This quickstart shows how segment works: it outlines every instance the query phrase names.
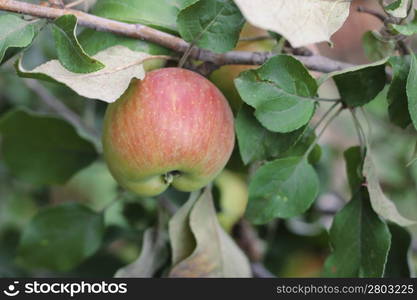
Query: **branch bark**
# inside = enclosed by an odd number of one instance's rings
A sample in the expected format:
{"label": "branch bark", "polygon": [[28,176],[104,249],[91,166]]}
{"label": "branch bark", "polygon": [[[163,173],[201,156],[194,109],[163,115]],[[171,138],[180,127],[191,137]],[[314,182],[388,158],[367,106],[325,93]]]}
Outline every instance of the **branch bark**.
{"label": "branch bark", "polygon": [[[158,44],[179,53],[183,53],[189,49],[191,44],[174,35],[163,32],[141,24],[131,24],[108,19],[97,16],[80,11],[66,8],[47,7],[14,0],[0,0],[0,10],[29,15],[36,17],[48,19],[54,19],[67,14],[72,14],[77,17],[79,25],[99,31],[103,31],[138,39]],[[219,65],[239,64],[244,65],[258,65],[262,64],[275,54],[268,52],[231,51],[221,54],[197,47],[192,47],[190,57],[199,60]],[[311,70],[326,73],[347,68],[353,66],[350,64],[334,60],[318,55],[310,56],[295,56]]]}

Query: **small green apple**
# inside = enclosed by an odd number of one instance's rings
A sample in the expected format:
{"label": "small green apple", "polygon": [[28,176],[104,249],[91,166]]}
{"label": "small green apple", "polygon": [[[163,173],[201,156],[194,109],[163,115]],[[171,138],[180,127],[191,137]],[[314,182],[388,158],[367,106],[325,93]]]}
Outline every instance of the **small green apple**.
{"label": "small green apple", "polygon": [[248,200],[248,189],[247,184],[243,178],[236,173],[226,169],[214,180],[214,185],[219,189],[220,195],[219,199],[221,210],[218,214],[218,218],[221,225],[227,232],[231,232],[233,227],[243,216],[245,212]]}
{"label": "small green apple", "polygon": [[177,189],[183,191],[191,191],[199,189],[211,182],[223,169],[231,154],[234,144],[234,134],[233,115],[227,101],[221,92],[208,80],[195,72],[178,68],[165,68],[148,72],[143,81],[134,81],[121,98],[108,106],[105,117],[103,139],[104,156],[110,170],[117,181],[126,188],[142,196],[155,196],[166,190],[170,184]]}

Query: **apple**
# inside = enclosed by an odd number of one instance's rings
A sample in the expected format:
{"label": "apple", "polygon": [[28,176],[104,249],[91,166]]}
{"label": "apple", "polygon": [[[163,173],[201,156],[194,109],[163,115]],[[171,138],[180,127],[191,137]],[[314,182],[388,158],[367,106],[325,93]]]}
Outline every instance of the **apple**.
{"label": "apple", "polygon": [[219,189],[219,201],[220,211],[217,216],[221,225],[227,232],[231,232],[234,226],[243,216],[246,209],[248,198],[248,187],[244,178],[237,173],[236,173],[226,169],[221,172],[221,174],[215,179],[214,184]]}
{"label": "apple", "polygon": [[122,186],[142,196],[155,196],[166,190],[170,185],[181,191],[192,191],[200,189],[209,183],[222,171],[230,156],[234,146],[234,132],[233,115],[226,99],[216,86],[202,76],[194,72],[179,68],[164,68],[149,72],[142,81],[134,81],[123,95],[115,102],[109,105],[106,111],[104,123],[103,141],[104,157],[113,176]]}

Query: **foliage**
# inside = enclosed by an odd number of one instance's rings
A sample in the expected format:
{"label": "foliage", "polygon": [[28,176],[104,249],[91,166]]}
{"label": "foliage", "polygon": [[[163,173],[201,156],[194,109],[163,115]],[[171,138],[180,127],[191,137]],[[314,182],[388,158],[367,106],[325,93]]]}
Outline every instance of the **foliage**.
{"label": "foliage", "polygon": [[[277,6],[273,0],[178,0],[172,1],[100,0],[88,13],[128,24],[140,24],[187,41],[191,46],[178,53],[154,39],[150,42],[112,32],[83,28],[75,15],[64,15],[50,22],[6,12],[0,14],[0,276],[38,276],[47,271],[48,276],[185,277],[252,277],[251,264],[260,262],[276,276],[383,277],[412,277],[417,267],[417,253],[411,246],[417,237],[417,204],[415,200],[417,177],[417,64],[414,39],[417,32],[417,12],[412,9],[412,1],[397,0],[379,10],[386,20],[380,31],[367,31],[361,40],[369,62],[321,74],[311,72],[298,47],[329,40],[348,17],[350,1],[288,0]],[[235,110],[236,147],[226,170],[202,191],[183,193],[171,188],[158,197],[144,198],[123,190],[112,178],[102,159],[100,139],[104,112],[108,103],[116,101],[125,91],[132,80],[143,79],[151,69],[179,64],[205,74],[204,56],[208,53],[226,60],[237,50],[269,51],[269,58],[260,66],[227,66],[239,70],[220,82]],[[241,30],[247,20],[260,28],[261,38],[270,41],[268,50],[258,39],[242,41]],[[188,57],[198,46],[201,61]]]}

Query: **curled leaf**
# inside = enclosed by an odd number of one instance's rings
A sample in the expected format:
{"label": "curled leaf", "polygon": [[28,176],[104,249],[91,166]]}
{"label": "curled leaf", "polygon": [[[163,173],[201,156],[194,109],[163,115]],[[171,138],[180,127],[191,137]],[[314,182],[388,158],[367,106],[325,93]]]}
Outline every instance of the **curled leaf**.
{"label": "curled leaf", "polygon": [[363,173],[367,180],[369,194],[372,207],[374,211],[382,217],[401,226],[410,226],[416,223],[402,216],[399,212],[395,205],[383,192],[379,182],[374,164],[372,161],[371,155],[369,149],[366,155],[363,168]]}
{"label": "curled leaf", "polygon": [[98,53],[94,58],[106,65],[106,67],[96,72],[85,74],[73,73],[64,68],[58,60],[51,60],[37,67],[33,70],[24,70],[20,60],[16,67],[18,71],[19,76],[61,82],[73,90],[80,95],[88,98],[97,99],[110,103],[116,101],[128,87],[132,78],[142,79],[146,76],[143,64],[146,60],[156,58],[161,58],[161,56],[151,56],[148,54],[134,51],[122,46],[114,46]]}
{"label": "curled leaf", "polygon": [[336,32],[343,24],[349,14],[350,1],[340,0],[282,0],[278,1],[274,0],[234,0],[248,21],[258,27],[278,33],[284,36],[291,43],[293,47],[298,47],[324,41],[329,41],[332,34]]}
{"label": "curled leaf", "polygon": [[191,255],[177,264],[171,271],[170,276],[173,277],[251,277],[251,272],[248,260],[240,249],[231,238],[222,228],[218,222],[211,193],[207,188],[194,205],[189,216],[189,225],[196,242],[196,247]]}

